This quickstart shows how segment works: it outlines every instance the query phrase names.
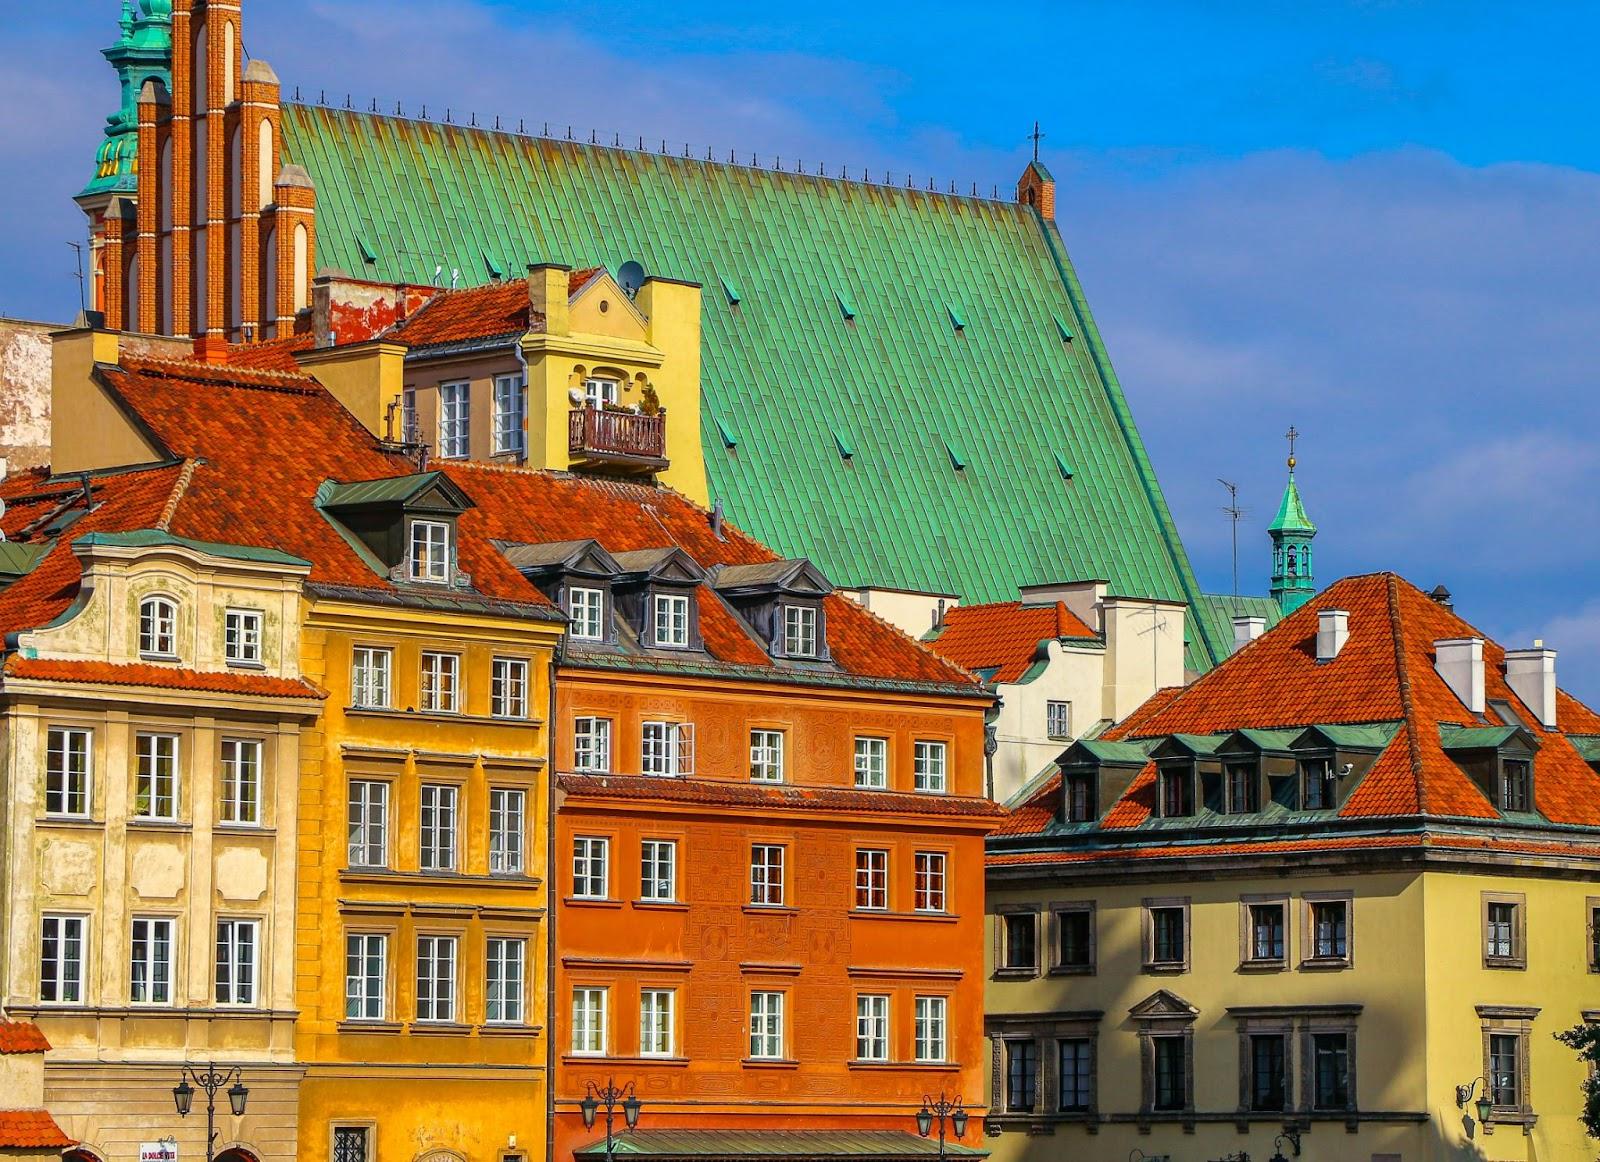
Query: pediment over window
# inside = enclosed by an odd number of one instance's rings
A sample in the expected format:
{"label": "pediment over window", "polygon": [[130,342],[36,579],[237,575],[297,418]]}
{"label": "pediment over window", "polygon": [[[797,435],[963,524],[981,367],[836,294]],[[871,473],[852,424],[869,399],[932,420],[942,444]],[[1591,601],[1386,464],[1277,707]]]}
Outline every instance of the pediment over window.
{"label": "pediment over window", "polygon": [[1150,751],[1150,757],[1157,760],[1178,759],[1190,760],[1214,757],[1224,740],[1223,736],[1180,734],[1173,734],[1161,739]]}
{"label": "pediment over window", "polygon": [[614,584],[617,612],[636,636],[640,645],[648,649],[704,651],[704,644],[700,629],[699,592],[708,575],[684,550],[673,547],[622,552],[614,555],[620,572]]}
{"label": "pediment over window", "polygon": [[806,558],[752,564],[722,567],[713,573],[712,585],[737,613],[773,658],[804,662],[830,661],[824,599],[835,590],[830,581]]}
{"label": "pediment over window", "polygon": [[718,592],[730,600],[759,596],[787,596],[821,598],[833,592],[835,587],[809,560],[801,558],[756,564],[727,566],[716,571],[713,583]]}
{"label": "pediment over window", "polygon": [[385,509],[454,517],[475,506],[464,491],[441,471],[431,471],[411,475],[348,483],[332,483],[321,505],[330,512],[342,514],[374,509]]}
{"label": "pediment over window", "polygon": [[529,580],[543,588],[546,582],[561,578],[609,583],[625,571],[618,561],[593,539],[535,544],[497,542],[497,546],[510,563]]}
{"label": "pediment over window", "polygon": [[1169,990],[1161,989],[1131,1007],[1129,1013],[1131,1018],[1141,1021],[1160,1021],[1191,1022],[1199,1016],[1199,1009]]}
{"label": "pediment over window", "polygon": [[665,548],[630,551],[614,554],[620,575],[619,581],[684,586],[698,585],[706,580],[708,574],[680,548]]}

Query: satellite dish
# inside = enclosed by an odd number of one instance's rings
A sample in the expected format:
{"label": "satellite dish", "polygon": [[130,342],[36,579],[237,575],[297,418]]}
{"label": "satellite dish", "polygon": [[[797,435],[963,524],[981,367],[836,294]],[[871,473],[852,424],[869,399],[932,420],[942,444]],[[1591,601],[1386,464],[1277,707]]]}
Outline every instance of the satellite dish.
{"label": "satellite dish", "polygon": [[645,270],[641,263],[630,259],[622,265],[618,272],[617,281],[620,287],[630,298],[634,298],[642,287],[646,277]]}

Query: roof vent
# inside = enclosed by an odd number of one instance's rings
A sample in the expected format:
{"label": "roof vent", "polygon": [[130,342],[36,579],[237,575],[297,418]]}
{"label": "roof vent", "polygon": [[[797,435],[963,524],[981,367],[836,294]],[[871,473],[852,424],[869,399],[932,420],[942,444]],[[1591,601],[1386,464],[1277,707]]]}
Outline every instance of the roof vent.
{"label": "roof vent", "polygon": [[1556,651],[1544,648],[1542,641],[1536,641],[1531,649],[1507,650],[1505,654],[1506,680],[1511,689],[1547,729],[1556,729]]}
{"label": "roof vent", "polygon": [[1439,584],[1427,595],[1436,603],[1447,609],[1453,609],[1453,600],[1451,592],[1444,585]]}
{"label": "roof vent", "polygon": [[1485,708],[1485,687],[1484,638],[1465,638],[1440,640],[1435,643],[1435,668],[1439,675],[1471,713],[1482,714]]}
{"label": "roof vent", "polygon": [[1317,661],[1328,662],[1336,658],[1344,646],[1349,637],[1349,612],[1341,609],[1324,609],[1319,612],[1319,621],[1317,639]]}
{"label": "roof vent", "polygon": [[1266,622],[1264,617],[1258,616],[1240,615],[1232,619],[1234,635],[1233,652],[1235,653],[1260,637],[1265,633]]}

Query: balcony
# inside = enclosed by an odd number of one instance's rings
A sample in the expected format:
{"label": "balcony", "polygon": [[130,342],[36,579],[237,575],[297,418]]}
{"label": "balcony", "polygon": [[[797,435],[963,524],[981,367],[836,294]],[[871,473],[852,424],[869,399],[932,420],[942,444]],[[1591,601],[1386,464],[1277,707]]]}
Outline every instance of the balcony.
{"label": "balcony", "polygon": [[669,467],[665,452],[666,412],[650,415],[583,407],[571,411],[569,417],[569,454],[575,466],[636,473],[656,473]]}

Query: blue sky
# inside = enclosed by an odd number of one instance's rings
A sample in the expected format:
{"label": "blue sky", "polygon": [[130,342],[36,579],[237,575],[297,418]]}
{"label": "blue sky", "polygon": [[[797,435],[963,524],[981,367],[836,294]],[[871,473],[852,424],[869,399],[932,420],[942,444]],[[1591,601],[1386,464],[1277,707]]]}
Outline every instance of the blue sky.
{"label": "blue sky", "polygon": [[[1284,429],[1302,430],[1300,485],[1319,528],[1319,578],[1385,567],[1455,591],[1462,614],[1509,645],[1540,636],[1559,651],[1562,684],[1600,701],[1600,412],[1595,345],[1600,332],[1600,73],[1591,64],[1600,11],[1587,4],[1374,1],[1261,3],[810,4],[799,10],[726,3],[532,2],[521,0],[246,0],[246,47],[301,89],[575,126],[1006,188],[1021,169],[1033,120],[1042,121],[1063,231],[1203,583],[1229,586],[1228,530],[1218,475],[1240,482],[1249,516],[1241,531],[1245,588],[1265,589],[1265,531],[1281,489]],[[83,232],[70,196],[87,177],[101,121],[116,100],[112,75],[95,51],[114,36],[118,0],[39,5],[0,0],[11,50],[0,64],[0,313],[65,319],[77,308],[69,241]]]}

